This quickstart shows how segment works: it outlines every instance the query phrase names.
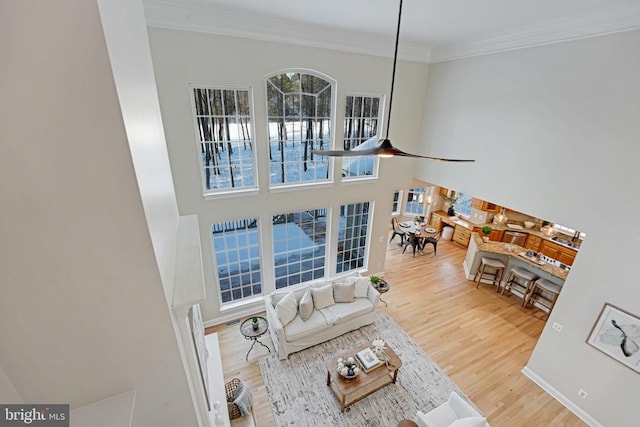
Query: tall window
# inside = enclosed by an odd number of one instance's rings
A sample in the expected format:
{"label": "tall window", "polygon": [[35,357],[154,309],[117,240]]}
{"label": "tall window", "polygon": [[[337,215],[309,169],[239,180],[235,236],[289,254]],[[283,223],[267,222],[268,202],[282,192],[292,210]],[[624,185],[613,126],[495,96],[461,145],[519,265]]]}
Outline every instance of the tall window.
{"label": "tall window", "polygon": [[426,192],[426,187],[421,187],[417,188],[409,189],[408,194],[407,202],[405,212],[409,214],[424,215],[424,205],[419,203],[420,195],[422,195],[424,200]]}
{"label": "tall window", "polygon": [[[378,141],[377,135],[379,130],[380,98],[376,97],[354,96],[346,96],[346,103],[344,129],[344,150],[354,150],[374,148]],[[343,160],[342,177],[349,178],[374,175],[377,171],[377,156],[364,156],[362,157],[345,157]]]}
{"label": "tall window", "polygon": [[336,272],[338,273],[363,267],[367,243],[367,236],[369,217],[369,202],[360,203],[345,205],[341,205],[340,212],[338,234],[337,263]]}
{"label": "tall window", "polygon": [[261,294],[262,290],[260,262],[259,240],[257,222],[255,218],[211,224],[211,230],[222,302],[226,303]]}
{"label": "tall window", "polygon": [[273,215],[273,241],[275,280],[277,289],[324,277],[325,263],[326,217],[328,209],[318,209],[278,215]]}
{"label": "tall window", "polygon": [[400,213],[400,209],[401,207],[400,205],[402,196],[402,192],[403,191],[399,190],[394,192],[392,206],[392,212],[393,214]]}
{"label": "tall window", "polygon": [[267,89],[269,145],[270,175],[270,183],[274,185],[324,181],[328,181],[328,156],[316,156],[311,153],[312,149],[330,149],[331,128],[332,83],[318,76],[297,72],[288,72],[268,78],[266,83]]}
{"label": "tall window", "polygon": [[473,197],[461,192],[457,194],[459,197],[454,209],[457,212],[467,216],[471,216],[472,212],[472,201]]}
{"label": "tall window", "polygon": [[204,189],[205,193],[212,193],[234,189],[256,188],[256,186],[251,117],[250,112],[250,94],[248,89],[238,89],[193,87],[193,97],[196,129],[199,142],[199,152],[202,168]]}

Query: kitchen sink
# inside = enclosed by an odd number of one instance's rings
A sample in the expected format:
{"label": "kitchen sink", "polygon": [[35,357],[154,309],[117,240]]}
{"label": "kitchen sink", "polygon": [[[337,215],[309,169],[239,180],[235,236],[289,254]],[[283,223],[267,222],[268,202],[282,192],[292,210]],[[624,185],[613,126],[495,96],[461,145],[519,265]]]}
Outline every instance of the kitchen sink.
{"label": "kitchen sink", "polygon": [[552,240],[563,245],[573,248],[576,248],[577,246],[575,243],[560,237],[554,236],[556,237],[552,237],[551,241]]}

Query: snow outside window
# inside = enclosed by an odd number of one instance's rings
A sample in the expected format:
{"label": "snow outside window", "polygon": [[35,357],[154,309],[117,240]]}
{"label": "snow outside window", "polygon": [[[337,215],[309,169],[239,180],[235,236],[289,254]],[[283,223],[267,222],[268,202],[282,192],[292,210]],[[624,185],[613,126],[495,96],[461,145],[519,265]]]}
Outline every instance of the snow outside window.
{"label": "snow outside window", "polygon": [[260,259],[260,248],[257,221],[254,217],[240,220],[217,223],[211,224],[211,230],[222,304],[262,294]]}
{"label": "snow outside window", "polygon": [[275,215],[274,214],[272,227],[275,277],[276,290],[282,288],[324,277],[325,271],[325,250],[327,215],[327,208]]}
{"label": "snow outside window", "polygon": [[266,82],[267,97],[270,173],[270,185],[275,186],[289,184],[321,182],[329,181],[328,172],[329,156],[317,156],[311,153],[312,149],[329,149],[331,142],[332,94],[332,83],[318,76],[299,72],[286,72],[268,78]]}
{"label": "snow outside window", "polygon": [[344,205],[340,206],[340,212],[338,232],[337,264],[336,273],[362,268],[364,265],[367,243],[367,235],[369,219],[369,202]]}
{"label": "snow outside window", "polygon": [[[380,107],[381,101],[379,97],[356,96],[347,96],[346,100],[344,130],[344,150],[352,150],[357,151],[361,149],[367,149],[374,148],[378,142],[378,135],[380,119]],[[377,156],[363,156],[361,157],[345,157],[342,161],[342,176],[346,179],[377,175],[377,170],[378,160]]]}
{"label": "snow outside window", "polygon": [[257,188],[256,172],[251,114],[251,99],[249,89],[220,88],[212,87],[192,87],[196,132],[199,144],[198,151],[202,170],[204,194],[212,194],[242,189]]}

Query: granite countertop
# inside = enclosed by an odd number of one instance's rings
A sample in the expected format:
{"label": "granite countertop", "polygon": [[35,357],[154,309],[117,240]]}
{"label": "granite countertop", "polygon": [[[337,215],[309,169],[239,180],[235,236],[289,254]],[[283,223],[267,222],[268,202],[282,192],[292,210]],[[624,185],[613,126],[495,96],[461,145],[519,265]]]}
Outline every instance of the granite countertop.
{"label": "granite countertop", "polygon": [[503,255],[517,257],[517,259],[532,266],[533,267],[548,273],[565,281],[568,275],[568,271],[565,270],[547,263],[542,264],[518,255],[521,253],[526,253],[527,249],[520,246],[511,244],[512,250],[510,251],[506,250],[507,243],[491,241],[486,243],[482,241],[481,236],[475,231],[472,236],[479,250],[482,251]]}
{"label": "granite countertop", "polygon": [[[532,228],[513,229],[504,224],[485,223],[481,224],[475,224],[463,219],[458,218],[457,220],[450,218],[446,211],[441,210],[433,212],[433,213],[441,216],[443,222],[451,226],[459,225],[473,231],[474,228],[481,228],[485,226],[490,226],[493,230],[502,231],[512,231],[530,234],[564,247],[577,252],[579,251],[580,242],[577,247],[572,247],[553,240],[550,236],[540,231],[537,225]],[[517,221],[513,223],[518,223]]]}

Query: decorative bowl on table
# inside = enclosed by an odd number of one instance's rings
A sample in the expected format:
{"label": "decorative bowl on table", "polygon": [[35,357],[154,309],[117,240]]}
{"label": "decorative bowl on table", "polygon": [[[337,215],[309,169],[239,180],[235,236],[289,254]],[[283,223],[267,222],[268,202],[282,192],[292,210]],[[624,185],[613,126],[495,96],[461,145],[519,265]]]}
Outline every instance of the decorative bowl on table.
{"label": "decorative bowl on table", "polygon": [[337,371],[343,378],[348,379],[352,379],[357,377],[360,372],[360,369],[356,362],[354,357],[349,357],[345,359],[341,358],[337,359]]}

